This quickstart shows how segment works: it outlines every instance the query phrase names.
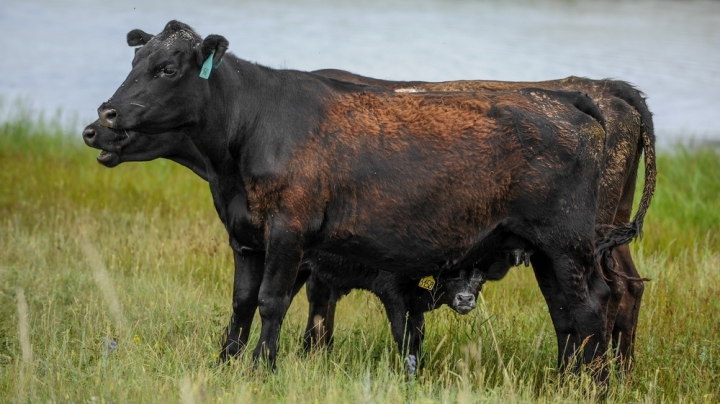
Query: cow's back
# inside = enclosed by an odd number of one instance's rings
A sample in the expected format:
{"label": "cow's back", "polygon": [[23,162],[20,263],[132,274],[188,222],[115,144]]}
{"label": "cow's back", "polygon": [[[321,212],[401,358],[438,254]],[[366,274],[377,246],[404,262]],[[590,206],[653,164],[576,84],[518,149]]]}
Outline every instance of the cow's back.
{"label": "cow's back", "polygon": [[391,94],[361,93],[339,96],[328,105],[320,128],[303,147],[298,148],[288,165],[293,181],[277,187],[278,195],[290,209],[299,226],[317,226],[298,230],[305,232],[322,232],[310,238],[319,242],[312,247],[345,255],[383,257],[376,265],[393,268],[401,262],[409,267],[441,265],[437,257],[458,258],[483,236],[483,229],[491,229],[510,215],[515,215],[530,223],[547,215],[548,199],[562,193],[568,182],[597,181],[605,137],[601,113],[590,99],[581,94],[533,89],[479,94]]}
{"label": "cow's back", "polygon": [[626,189],[630,190],[634,189],[639,157],[643,150],[642,134],[644,120],[650,123],[644,125],[652,127],[652,121],[648,119],[641,119],[644,103],[639,92],[626,82],[608,79],[598,80],[572,76],[564,79],[534,82],[514,82],[473,80],[433,83],[413,83],[407,87],[396,87],[396,91],[452,91],[503,91],[516,90],[529,87],[560,91],[576,91],[587,95],[595,101],[602,112],[607,124],[607,145],[603,162],[604,167],[599,189],[599,199],[600,207],[598,223],[613,223],[615,212]]}

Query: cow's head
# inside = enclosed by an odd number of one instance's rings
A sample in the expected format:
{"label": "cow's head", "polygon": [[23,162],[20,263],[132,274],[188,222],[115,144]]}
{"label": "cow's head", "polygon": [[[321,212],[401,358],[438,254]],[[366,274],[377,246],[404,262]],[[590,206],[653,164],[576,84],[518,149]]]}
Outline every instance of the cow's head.
{"label": "cow's head", "polygon": [[484,274],[478,269],[472,269],[470,270],[463,270],[445,275],[439,278],[438,299],[440,304],[446,304],[460,314],[466,314],[473,310],[476,306],[477,299],[485,280]]}
{"label": "cow's head", "polygon": [[207,80],[200,77],[201,68],[213,65],[209,69],[217,68],[227,49],[229,43],[223,36],[211,35],[203,39],[190,27],[178,21],[170,21],[159,35],[152,36],[140,30],[133,30],[128,33],[127,41],[130,46],[139,46],[132,63],[132,69],[128,76],[112,97],[98,108],[99,121],[103,126],[119,130],[135,130],[148,133],[160,133],[198,122],[202,119],[201,109],[208,101],[210,94],[210,80],[214,80],[212,73]]}
{"label": "cow's head", "polygon": [[142,133],[130,131],[119,131],[101,126],[98,120],[86,127],[82,133],[83,139],[88,146],[102,151],[97,157],[98,162],[107,167],[114,167],[124,162],[135,161],[149,161],[159,158],[165,158],[177,161],[191,169],[204,178],[208,178],[205,173],[203,157],[187,136],[178,132],[165,132],[158,134],[149,135]]}

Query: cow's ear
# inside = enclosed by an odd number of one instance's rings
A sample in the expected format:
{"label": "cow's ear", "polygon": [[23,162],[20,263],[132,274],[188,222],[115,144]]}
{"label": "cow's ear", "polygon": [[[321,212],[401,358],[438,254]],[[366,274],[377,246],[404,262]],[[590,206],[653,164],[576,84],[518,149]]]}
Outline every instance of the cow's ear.
{"label": "cow's ear", "polygon": [[127,42],[129,46],[139,46],[144,45],[154,36],[139,29],[134,29],[127,34]]}
{"label": "cow's ear", "polygon": [[217,67],[222,59],[228,47],[229,43],[227,39],[220,35],[215,35],[213,34],[206,37],[203,41],[201,49],[201,59],[199,62],[200,66],[214,51],[213,66]]}

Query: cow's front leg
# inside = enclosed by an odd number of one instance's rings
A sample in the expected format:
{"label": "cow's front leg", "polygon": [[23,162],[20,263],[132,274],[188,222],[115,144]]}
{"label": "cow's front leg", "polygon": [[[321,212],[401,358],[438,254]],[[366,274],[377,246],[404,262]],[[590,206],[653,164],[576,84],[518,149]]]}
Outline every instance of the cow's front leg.
{"label": "cow's front leg", "polygon": [[233,289],[233,299],[232,303],[233,313],[226,332],[226,336],[220,356],[220,360],[224,361],[241,353],[248,341],[250,329],[258,304],[258,295],[263,275],[265,257],[264,253],[246,255],[242,255],[235,250],[234,255],[235,271]]}
{"label": "cow's front leg", "polygon": [[264,359],[273,370],[275,365],[281,327],[284,317],[291,302],[293,289],[302,255],[299,242],[300,237],[285,228],[277,227],[272,227],[268,238],[266,251],[264,275],[260,287],[258,299],[258,305],[262,323],[262,327],[259,342],[253,353],[253,360]]}

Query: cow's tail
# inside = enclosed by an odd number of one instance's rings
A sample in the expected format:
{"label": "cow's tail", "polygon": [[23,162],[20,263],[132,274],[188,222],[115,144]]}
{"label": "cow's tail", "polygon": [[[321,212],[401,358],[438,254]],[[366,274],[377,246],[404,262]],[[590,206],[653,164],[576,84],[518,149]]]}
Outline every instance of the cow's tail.
{"label": "cow's tail", "polygon": [[[652,119],[652,114],[646,104],[644,94],[628,83],[620,81],[607,81],[613,84],[611,90],[613,95],[624,100],[639,113],[641,122],[641,140],[645,163],[645,170],[644,185],[637,212],[630,222],[620,226],[604,225],[597,228],[599,235],[596,245],[596,254],[603,267],[615,272],[615,263],[612,253],[615,247],[629,243],[637,237],[642,237],[642,230],[645,216],[650,205],[655,189],[657,172],[656,171],[655,138],[654,127]],[[636,280],[646,280],[644,277]]]}

